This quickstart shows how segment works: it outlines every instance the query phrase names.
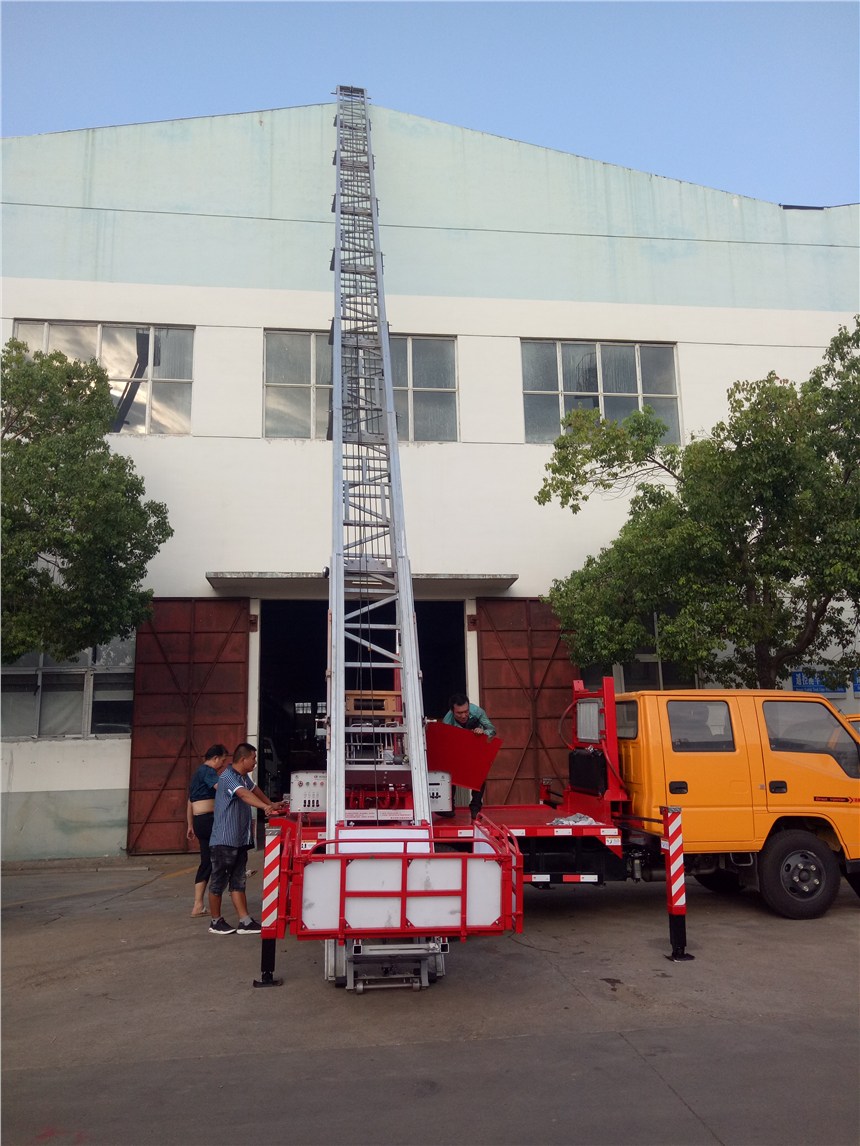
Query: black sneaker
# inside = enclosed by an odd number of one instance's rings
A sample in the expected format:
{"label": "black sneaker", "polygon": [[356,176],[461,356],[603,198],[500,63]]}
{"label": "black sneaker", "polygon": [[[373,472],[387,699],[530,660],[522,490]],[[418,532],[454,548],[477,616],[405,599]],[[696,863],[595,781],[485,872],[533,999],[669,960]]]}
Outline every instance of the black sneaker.
{"label": "black sneaker", "polygon": [[261,934],[261,924],[252,918],[246,924],[239,922],[237,929],[238,934]]}
{"label": "black sneaker", "polygon": [[208,929],[209,932],[220,935],[227,935],[235,933],[236,929],[230,926],[223,917],[212,921]]}

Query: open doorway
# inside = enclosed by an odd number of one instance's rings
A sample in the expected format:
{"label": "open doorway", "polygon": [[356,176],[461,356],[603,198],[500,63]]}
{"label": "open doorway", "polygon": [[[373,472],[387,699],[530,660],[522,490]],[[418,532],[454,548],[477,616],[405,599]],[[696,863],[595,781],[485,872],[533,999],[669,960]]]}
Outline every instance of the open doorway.
{"label": "open doorway", "polygon": [[[259,783],[272,798],[288,791],[292,771],[325,769],[325,741],[316,734],[318,720],[326,716],[326,680],[328,629],[328,601],[262,601],[260,626]],[[460,601],[426,601],[415,603],[425,716],[440,719],[447,712],[449,694],[464,688],[466,676],[464,626],[464,603]]]}

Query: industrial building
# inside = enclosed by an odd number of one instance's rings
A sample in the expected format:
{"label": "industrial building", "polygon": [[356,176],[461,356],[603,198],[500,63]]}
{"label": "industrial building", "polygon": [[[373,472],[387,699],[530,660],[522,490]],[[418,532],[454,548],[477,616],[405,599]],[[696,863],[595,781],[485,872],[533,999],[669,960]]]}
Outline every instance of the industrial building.
{"label": "industrial building", "polygon": [[[260,744],[261,782],[279,793],[291,770],[319,762],[326,695],[327,566],[331,547],[331,443],[327,440],[331,372],[334,104],[68,132],[3,141],[3,338],[101,363],[110,376],[119,412],[111,446],[132,458],[151,498],[166,502],[174,534],[149,567],[154,616],[133,641],[87,651],[67,665],[34,655],[3,671],[3,857],[17,859],[183,850],[187,777],[211,742]],[[627,515],[623,500],[593,498],[579,515],[534,501],[564,412],[584,404],[618,419],[647,403],[658,411],[676,442],[708,429],[725,413],[727,388],[738,379],[807,377],[836,331],[858,311],[858,205],[811,207],[773,204],[374,107],[372,127],[406,514],[416,602],[426,716],[442,717],[450,692],[463,688],[489,712],[505,743],[489,783],[491,802],[530,800],[559,751],[557,722],[568,700],[572,665],[542,593],[612,539]],[[615,670],[629,688],[663,678],[654,657]]]}

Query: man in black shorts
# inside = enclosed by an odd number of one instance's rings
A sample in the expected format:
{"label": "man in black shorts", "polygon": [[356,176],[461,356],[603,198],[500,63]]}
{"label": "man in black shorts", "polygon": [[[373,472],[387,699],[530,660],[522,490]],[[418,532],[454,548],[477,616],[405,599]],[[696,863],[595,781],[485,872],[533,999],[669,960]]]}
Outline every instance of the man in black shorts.
{"label": "man in black shorts", "polygon": [[[259,934],[262,926],[249,915],[245,890],[248,850],[253,847],[252,808],[262,808],[267,815],[282,810],[281,805],[272,804],[249,776],[256,763],[256,750],[253,745],[242,743],[234,751],[232,765],[227,767],[219,778],[215,801],[214,821],[210,842],[212,869],[209,888],[210,932],[216,934]],[[228,887],[233,904],[239,916],[238,928],[230,926],[221,914],[223,891]]]}

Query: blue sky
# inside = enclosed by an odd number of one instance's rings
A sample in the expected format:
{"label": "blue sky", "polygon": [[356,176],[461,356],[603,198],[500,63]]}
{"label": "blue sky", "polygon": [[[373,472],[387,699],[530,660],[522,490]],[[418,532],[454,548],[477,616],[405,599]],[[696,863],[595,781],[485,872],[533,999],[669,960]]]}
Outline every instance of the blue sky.
{"label": "blue sky", "polygon": [[780,203],[830,205],[860,201],[860,5],[854,0],[724,0],[720,3],[637,0],[498,2],[405,2],[272,2],[191,0],[183,2],[4,0],[0,9],[2,40],[2,134],[9,136],[329,102],[337,83],[362,86],[379,106],[722,190]]}

